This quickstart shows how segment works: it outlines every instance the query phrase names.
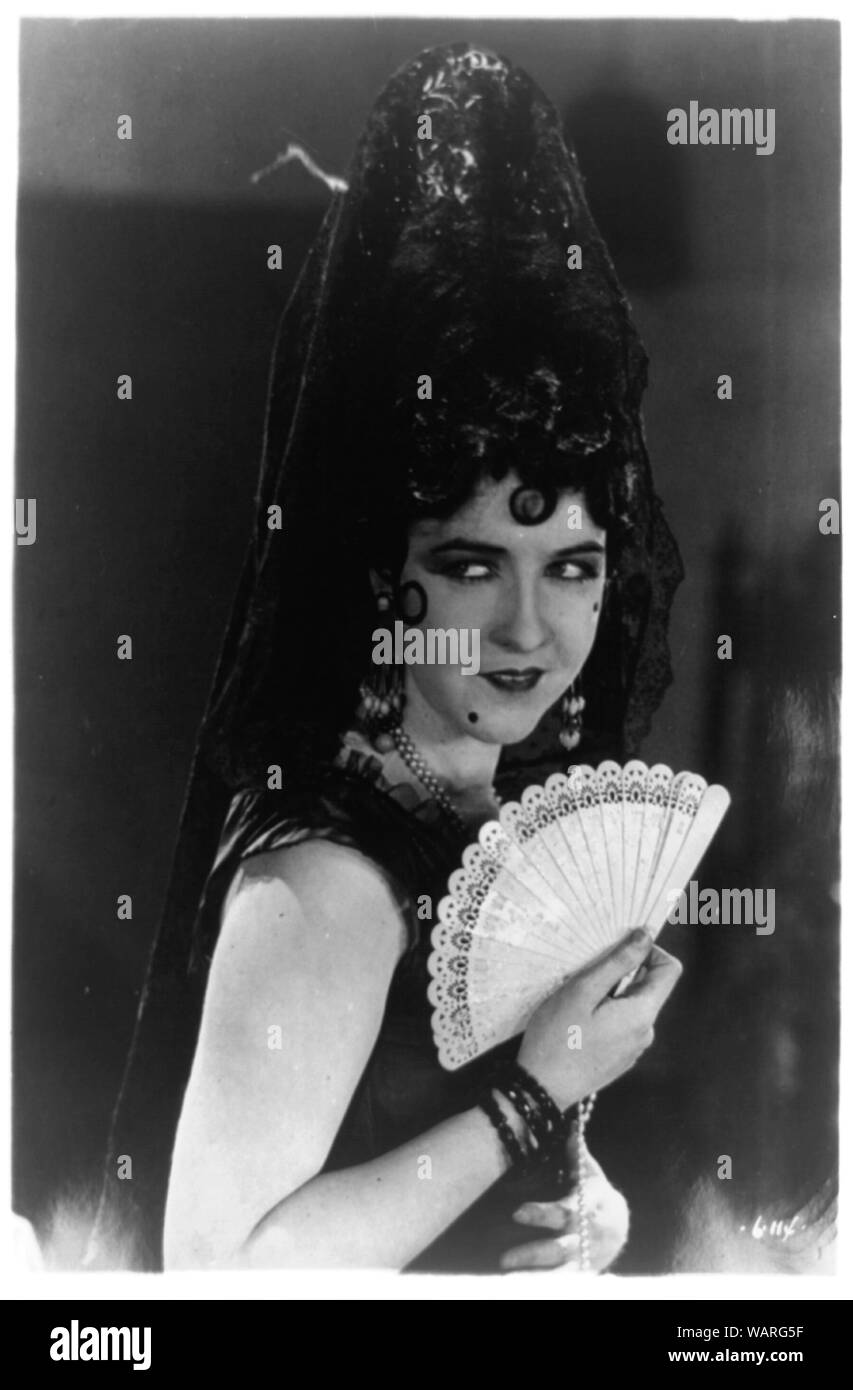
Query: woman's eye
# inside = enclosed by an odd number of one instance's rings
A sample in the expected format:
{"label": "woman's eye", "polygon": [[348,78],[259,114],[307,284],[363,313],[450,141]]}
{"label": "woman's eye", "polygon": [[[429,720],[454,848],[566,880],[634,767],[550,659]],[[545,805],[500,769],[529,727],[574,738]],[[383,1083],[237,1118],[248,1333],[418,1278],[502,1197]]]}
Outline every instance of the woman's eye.
{"label": "woman's eye", "polygon": [[553,576],[560,580],[577,581],[581,582],[598,578],[600,573],[598,567],[593,563],[582,561],[565,561],[553,567]]}
{"label": "woman's eye", "polygon": [[463,582],[475,582],[490,578],[493,573],[492,567],[479,560],[460,560],[444,567],[442,573],[447,577]]}

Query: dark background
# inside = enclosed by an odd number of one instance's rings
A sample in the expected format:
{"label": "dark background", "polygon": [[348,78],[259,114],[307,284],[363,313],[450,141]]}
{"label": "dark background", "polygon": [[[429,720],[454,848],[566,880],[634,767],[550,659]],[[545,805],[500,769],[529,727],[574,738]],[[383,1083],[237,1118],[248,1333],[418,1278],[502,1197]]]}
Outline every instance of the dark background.
{"label": "dark background", "polygon": [[[295,164],[255,184],[249,180],[294,138],[328,171],[342,176],[371,103],[394,69],[424,47],[469,37],[524,65],[561,111],[586,177],[591,208],[610,247],[652,362],[645,420],[656,482],[687,565],[670,632],[676,676],[642,754],[728,784],[734,806],[702,873],[701,884],[776,889],[776,934],[737,927],[670,927],[664,940],[688,965],[650,1054],[609,1096],[591,1146],[632,1202],[635,1232],[624,1268],[746,1268],[780,1254],[749,1234],[756,1214],[795,1211],[833,1169],[836,1097],[837,682],[840,538],[818,533],[818,502],[839,495],[839,37],[836,23],[133,20],[22,22],[18,253],[18,496],[38,499],[38,543],[17,549],[17,696],[15,1034],[15,1206],[44,1230],[54,1201],[95,1180],[166,880],[190,755],[249,529],[273,329],[328,201],[326,188]],[[712,107],[776,108],[776,151],[668,145],[666,112],[693,99]],[[116,661],[117,634],[133,635],[133,662]],[[116,376],[133,375],[133,402],[116,400]],[[266,269],[266,247],[283,245],[284,271]],[[716,660],[718,634],[733,636],[733,661]],[[733,376],[733,401],[717,401],[717,375]],[[116,920],[116,898],[132,894],[133,921]],[[118,115],[133,116],[133,141],[116,140]],[[718,1155],[732,1155],[732,1181],[717,1180]]]}

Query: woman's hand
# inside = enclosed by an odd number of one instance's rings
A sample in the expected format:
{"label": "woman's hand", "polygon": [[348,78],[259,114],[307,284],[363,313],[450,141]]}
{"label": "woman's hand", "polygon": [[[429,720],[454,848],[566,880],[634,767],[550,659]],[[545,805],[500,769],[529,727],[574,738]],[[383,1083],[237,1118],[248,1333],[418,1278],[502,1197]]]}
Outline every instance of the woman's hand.
{"label": "woman's hand", "polygon": [[[517,1061],[542,1083],[563,1111],[594,1091],[600,1090],[631,1068],[653,1039],[655,1018],[680,977],[682,966],[675,958],[651,943],[649,935],[640,929],[631,933],[601,960],[575,975],[539,1006],[526,1027]],[[611,992],[621,979],[645,963],[645,968],[620,997],[611,997]]]}
{"label": "woman's hand", "polygon": [[[548,1202],[526,1202],[514,1212],[513,1219],[521,1225],[547,1228],[552,1234],[510,1249],[501,1257],[500,1268],[505,1271],[565,1267],[577,1272],[581,1269],[578,1193],[576,1186],[565,1199]],[[585,1184],[590,1272],[600,1273],[610,1266],[626,1243],[629,1225],[629,1211],[625,1197],[611,1185],[597,1161],[589,1154],[585,1164]],[[574,1137],[568,1141],[572,1152],[576,1152]]]}

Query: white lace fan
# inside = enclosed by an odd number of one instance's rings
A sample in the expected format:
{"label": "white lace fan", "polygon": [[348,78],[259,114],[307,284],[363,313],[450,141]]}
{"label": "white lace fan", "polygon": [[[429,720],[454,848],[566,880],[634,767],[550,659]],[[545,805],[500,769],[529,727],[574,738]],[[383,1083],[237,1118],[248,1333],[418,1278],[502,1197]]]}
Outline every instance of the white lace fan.
{"label": "white lace fan", "polygon": [[570,976],[604,953],[633,926],[645,926],[654,937],[663,925],[677,894],[689,882],[726,812],[731,797],[723,786],[709,785],[697,775],[635,760],[622,767],[610,760],[593,767],[575,766],[525,790],[520,801],[503,805],[498,818],[481,827],[477,841],[465,848],[461,867],[449,876],[449,893],[440,901],[429,963],[433,1031],[441,1065],[454,1070],[523,1030],[538,1004]]}

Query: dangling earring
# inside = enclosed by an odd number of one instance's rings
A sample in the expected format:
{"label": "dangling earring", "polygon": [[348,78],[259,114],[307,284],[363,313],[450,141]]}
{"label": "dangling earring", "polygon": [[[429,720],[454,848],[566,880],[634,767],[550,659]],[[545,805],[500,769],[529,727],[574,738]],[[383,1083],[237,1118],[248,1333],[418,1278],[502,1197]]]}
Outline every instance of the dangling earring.
{"label": "dangling earring", "polygon": [[569,688],[564,695],[561,706],[561,716],[562,722],[559,737],[560,744],[567,751],[572,751],[581,742],[583,722],[582,717],[586,702],[580,691],[580,679],[578,678]]}
{"label": "dangling earring", "polygon": [[[371,664],[368,675],[360,682],[359,693],[361,702],[356,717],[366,730],[369,738],[376,750],[383,753],[391,751],[395,746],[390,732],[400,725],[405,698],[402,672],[396,664]],[[390,591],[384,591],[377,596],[377,613],[386,619],[393,609],[393,600]]]}

